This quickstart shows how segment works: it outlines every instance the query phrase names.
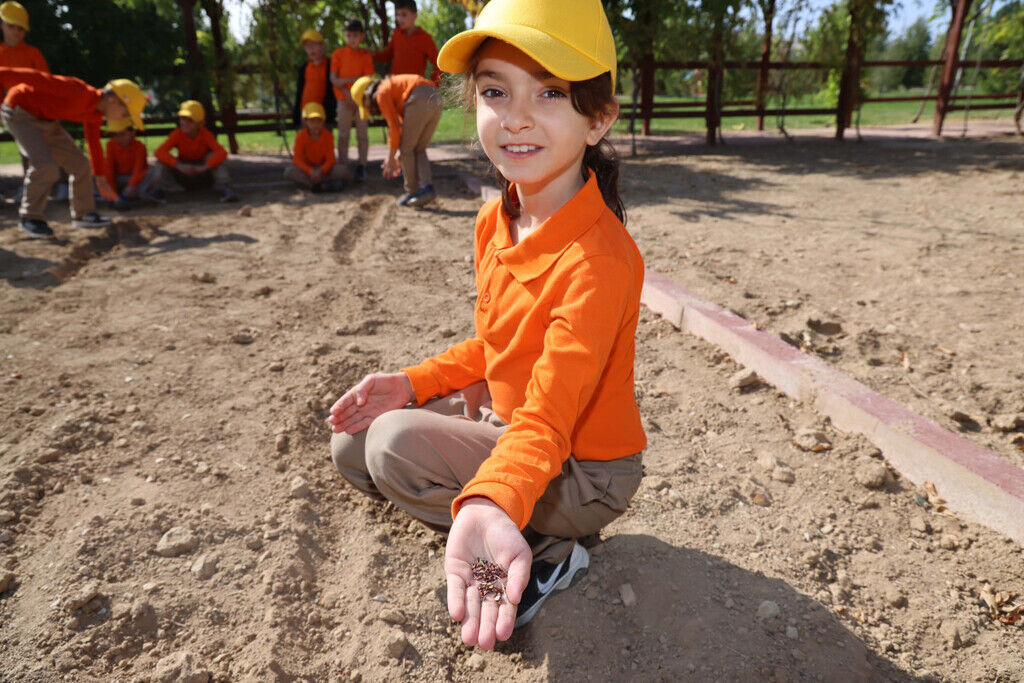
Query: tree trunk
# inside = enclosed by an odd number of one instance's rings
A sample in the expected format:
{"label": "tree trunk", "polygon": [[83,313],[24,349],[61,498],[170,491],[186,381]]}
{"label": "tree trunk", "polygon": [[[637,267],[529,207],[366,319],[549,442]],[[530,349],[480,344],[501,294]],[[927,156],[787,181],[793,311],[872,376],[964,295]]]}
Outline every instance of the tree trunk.
{"label": "tree trunk", "polygon": [[958,62],[961,37],[966,16],[971,4],[971,0],[958,0],[955,5],[949,31],[947,35],[946,49],[938,86],[933,124],[933,131],[936,136],[941,135],[942,128],[949,104],[953,86],[959,66]]}
{"label": "tree trunk", "polygon": [[201,98],[203,90],[202,86],[203,60],[198,44],[195,22],[193,11],[197,0],[175,0],[182,13],[183,25],[186,36],[186,43],[188,51],[188,65],[190,77],[189,82],[189,91],[192,98],[197,100]]}
{"label": "tree trunk", "polygon": [[837,126],[835,138],[839,140],[843,140],[845,129],[851,125],[852,116],[858,97],[860,71],[863,49],[862,0],[852,0],[850,4],[850,26],[843,70],[840,83],[840,89],[836,112]]}
{"label": "tree trunk", "polygon": [[209,18],[216,59],[217,100],[221,112],[220,121],[221,125],[228,137],[229,147],[232,154],[237,154],[239,149],[236,137],[237,115],[234,97],[233,78],[224,48],[222,25],[223,10],[219,0],[201,0],[202,7]]}
{"label": "tree trunk", "polygon": [[764,22],[764,36],[759,69],[755,86],[755,106],[757,110],[757,131],[764,131],[764,116],[763,112],[766,107],[766,94],[769,77],[769,69],[768,65],[770,61],[773,35],[773,21],[776,10],[776,0],[768,0],[761,5]]}

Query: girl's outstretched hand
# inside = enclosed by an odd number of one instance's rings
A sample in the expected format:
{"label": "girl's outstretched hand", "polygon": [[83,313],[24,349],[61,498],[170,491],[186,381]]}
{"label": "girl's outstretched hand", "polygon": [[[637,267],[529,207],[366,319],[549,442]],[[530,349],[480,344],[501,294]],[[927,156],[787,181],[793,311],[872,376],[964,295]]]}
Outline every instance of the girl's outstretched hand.
{"label": "girl's outstretched hand", "polygon": [[[497,640],[505,640],[512,635],[518,605],[529,579],[532,556],[531,550],[516,525],[501,507],[484,497],[473,497],[464,502],[453,524],[446,545],[444,566],[447,584],[447,602],[451,619],[462,623],[462,638],[465,645],[481,647],[486,650],[493,648]],[[506,571],[505,596],[500,602],[482,598],[473,580],[472,566],[478,557],[493,562]]]}
{"label": "girl's outstretched hand", "polygon": [[369,375],[349,390],[332,406],[328,420],[334,433],[346,432],[351,435],[365,429],[377,417],[385,412],[401,408],[415,398],[411,383],[406,373],[377,373]]}

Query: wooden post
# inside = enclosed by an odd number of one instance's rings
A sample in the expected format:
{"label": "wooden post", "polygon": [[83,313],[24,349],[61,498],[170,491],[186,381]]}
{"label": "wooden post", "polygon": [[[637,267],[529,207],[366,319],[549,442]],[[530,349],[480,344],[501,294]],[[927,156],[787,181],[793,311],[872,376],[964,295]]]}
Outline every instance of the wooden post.
{"label": "wooden post", "polygon": [[197,0],[175,0],[181,11],[186,38],[190,76],[189,91],[192,98],[197,100],[201,98],[202,89],[201,85],[203,68],[202,56],[198,46],[197,35],[193,11]]}
{"label": "wooden post", "polygon": [[651,115],[653,112],[655,81],[655,69],[653,53],[645,53],[641,59],[640,78],[641,76],[641,113],[643,120],[643,125],[642,134],[646,136],[650,135]]}
{"label": "wooden post", "polygon": [[757,122],[756,126],[758,131],[764,131],[764,110],[766,106],[766,98],[769,75],[769,65],[771,54],[773,31],[773,21],[776,8],[776,0],[767,0],[760,4],[764,20],[764,36],[759,69],[755,86],[755,107],[757,111]]}
{"label": "wooden post", "polygon": [[936,97],[935,112],[933,122],[933,133],[937,136],[941,135],[944,120],[950,101],[953,86],[959,66],[959,52],[961,36],[966,16],[972,0],[955,0],[950,29],[947,35],[944,60],[941,70]]}
{"label": "wooden post", "polygon": [[709,146],[716,144],[718,139],[718,132],[721,126],[721,109],[724,72],[720,62],[713,62],[708,64],[708,76],[705,108],[706,142]]}

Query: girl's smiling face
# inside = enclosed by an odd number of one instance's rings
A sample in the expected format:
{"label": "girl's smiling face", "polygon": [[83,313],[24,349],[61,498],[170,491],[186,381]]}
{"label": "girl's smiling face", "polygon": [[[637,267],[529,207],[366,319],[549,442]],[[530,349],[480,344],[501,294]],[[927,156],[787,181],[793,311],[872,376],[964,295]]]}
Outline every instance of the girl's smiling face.
{"label": "girl's smiling face", "polygon": [[474,71],[475,101],[478,135],[485,153],[504,177],[517,185],[521,194],[536,194],[547,188],[568,192],[567,200],[582,187],[581,164],[587,145],[596,145],[614,121],[614,113],[593,119],[583,116],[573,107],[569,82],[554,76],[526,54],[509,44],[489,39],[480,49],[479,60]]}

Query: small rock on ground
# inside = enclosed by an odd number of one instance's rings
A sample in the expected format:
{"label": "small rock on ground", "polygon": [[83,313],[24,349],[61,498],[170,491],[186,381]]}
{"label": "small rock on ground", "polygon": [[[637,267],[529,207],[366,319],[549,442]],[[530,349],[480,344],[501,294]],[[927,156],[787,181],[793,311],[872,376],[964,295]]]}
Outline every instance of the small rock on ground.
{"label": "small rock on ground", "polygon": [[196,548],[198,544],[198,540],[190,530],[184,527],[172,527],[162,536],[157,545],[156,552],[160,555],[166,557],[175,557],[190,552]]}

